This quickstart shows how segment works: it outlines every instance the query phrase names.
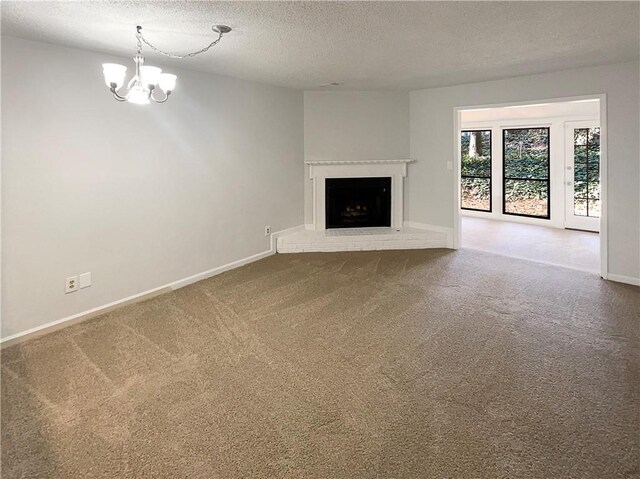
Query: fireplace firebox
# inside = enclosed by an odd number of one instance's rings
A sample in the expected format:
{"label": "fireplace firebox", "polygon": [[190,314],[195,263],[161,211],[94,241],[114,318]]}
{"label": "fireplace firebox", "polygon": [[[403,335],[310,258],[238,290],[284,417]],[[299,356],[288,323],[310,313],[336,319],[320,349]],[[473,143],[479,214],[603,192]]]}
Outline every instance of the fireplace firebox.
{"label": "fireplace firebox", "polygon": [[391,226],[391,177],[367,177],[365,178],[326,178],[325,183],[326,218],[326,228],[349,228],[368,227]]}

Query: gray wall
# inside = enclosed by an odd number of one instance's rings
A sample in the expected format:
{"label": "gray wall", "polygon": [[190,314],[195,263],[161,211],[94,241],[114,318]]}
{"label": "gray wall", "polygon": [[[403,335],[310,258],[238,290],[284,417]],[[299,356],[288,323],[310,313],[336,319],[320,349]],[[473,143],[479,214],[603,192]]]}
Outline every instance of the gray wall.
{"label": "gray wall", "polygon": [[[103,81],[100,63],[112,61],[132,66],[132,60],[2,36],[2,333],[4,337],[145,291],[269,249],[269,239],[264,236],[265,224],[275,231],[303,223],[303,92],[185,70],[179,71],[176,91],[167,104],[139,106],[113,101]],[[93,287],[64,295],[64,278],[88,271],[93,273]]]}
{"label": "gray wall", "polygon": [[[305,91],[304,96],[304,161],[318,160],[404,159],[409,157],[409,92],[383,91]],[[312,183],[306,175],[305,180],[305,223],[312,223]]]}
{"label": "gray wall", "polygon": [[546,99],[603,93],[607,95],[608,157],[608,181],[609,273],[634,278],[640,277],[640,82],[640,71],[638,62],[573,70],[472,84],[415,91],[410,93],[410,145],[411,157],[417,159],[407,180],[409,196],[408,220],[453,228],[454,212],[454,184],[453,171],[447,169],[447,162],[454,161],[454,107]]}
{"label": "gray wall", "polygon": [[[111,60],[129,65],[131,60],[2,36],[2,333],[5,337],[268,250],[269,242],[262,231],[267,223],[276,231],[303,223],[303,185],[307,191],[305,216],[310,223],[310,181],[301,182],[305,160],[416,158],[406,182],[405,220],[448,227],[453,227],[453,172],[445,166],[454,159],[453,107],[605,93],[608,101],[609,155],[609,272],[634,278],[640,277],[640,238],[639,67],[637,62],[412,92],[373,91],[359,92],[311,91],[301,92],[186,70],[179,71],[175,96],[165,105],[138,106],[114,102],[103,83],[100,64]],[[65,296],[63,278],[87,271],[93,272],[93,286]]]}

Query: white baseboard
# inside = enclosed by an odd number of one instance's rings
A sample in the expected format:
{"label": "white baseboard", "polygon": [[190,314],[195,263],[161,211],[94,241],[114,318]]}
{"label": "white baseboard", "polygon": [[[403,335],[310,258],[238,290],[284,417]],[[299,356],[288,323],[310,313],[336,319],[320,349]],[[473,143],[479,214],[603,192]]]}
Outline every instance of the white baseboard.
{"label": "white baseboard", "polygon": [[628,284],[638,286],[640,286],[640,278],[631,277],[627,276],[608,273],[606,276],[606,279],[611,281]]}
{"label": "white baseboard", "polygon": [[61,329],[129,304],[142,301],[167,292],[175,290],[222,273],[265,258],[276,253],[276,243],[278,235],[304,230],[305,225],[300,225],[271,233],[270,244],[270,249],[223,265],[140,293],[88,310],[56,320],[34,328],[0,339],[0,344],[3,348],[42,335]]}
{"label": "white baseboard", "polygon": [[241,259],[212,269],[171,283],[162,288],[168,288],[171,290],[176,290],[199,281],[206,279],[225,272],[259,260],[269,256],[276,252],[272,249],[246,257]]}
{"label": "white baseboard", "polygon": [[241,259],[155,288],[75,314],[0,339],[0,345],[4,348],[72,325],[97,316],[126,305],[149,299],[158,295],[178,289],[188,285],[259,260],[275,254],[275,243],[273,239],[271,249]]}
{"label": "white baseboard", "polygon": [[404,221],[403,226],[412,228],[429,230],[439,232],[446,233],[446,240],[447,248],[453,248],[453,228],[446,227],[435,225],[426,224],[417,222],[409,221]]}
{"label": "white baseboard", "polygon": [[298,225],[297,226],[278,231],[271,234],[271,241],[270,245],[272,253],[276,254],[277,250],[277,239],[279,236],[305,230],[306,225]]}

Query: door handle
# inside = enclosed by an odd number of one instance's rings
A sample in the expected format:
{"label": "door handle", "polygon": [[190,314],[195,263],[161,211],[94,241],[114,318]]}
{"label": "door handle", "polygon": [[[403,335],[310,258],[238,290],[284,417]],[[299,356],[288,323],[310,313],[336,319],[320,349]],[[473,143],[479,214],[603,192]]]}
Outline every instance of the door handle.
{"label": "door handle", "polygon": [[571,186],[572,185],[572,181],[567,181],[566,184],[567,186]]}

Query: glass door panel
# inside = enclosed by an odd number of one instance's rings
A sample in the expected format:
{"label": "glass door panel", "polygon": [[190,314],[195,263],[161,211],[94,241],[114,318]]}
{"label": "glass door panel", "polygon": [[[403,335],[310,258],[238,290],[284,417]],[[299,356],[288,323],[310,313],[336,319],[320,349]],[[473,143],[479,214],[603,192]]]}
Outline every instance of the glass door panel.
{"label": "glass door panel", "polygon": [[566,228],[572,228],[593,231],[599,231],[600,204],[600,127],[594,122],[568,122],[566,126],[566,150],[565,165],[566,169],[565,182],[565,193],[566,201],[565,224]]}

